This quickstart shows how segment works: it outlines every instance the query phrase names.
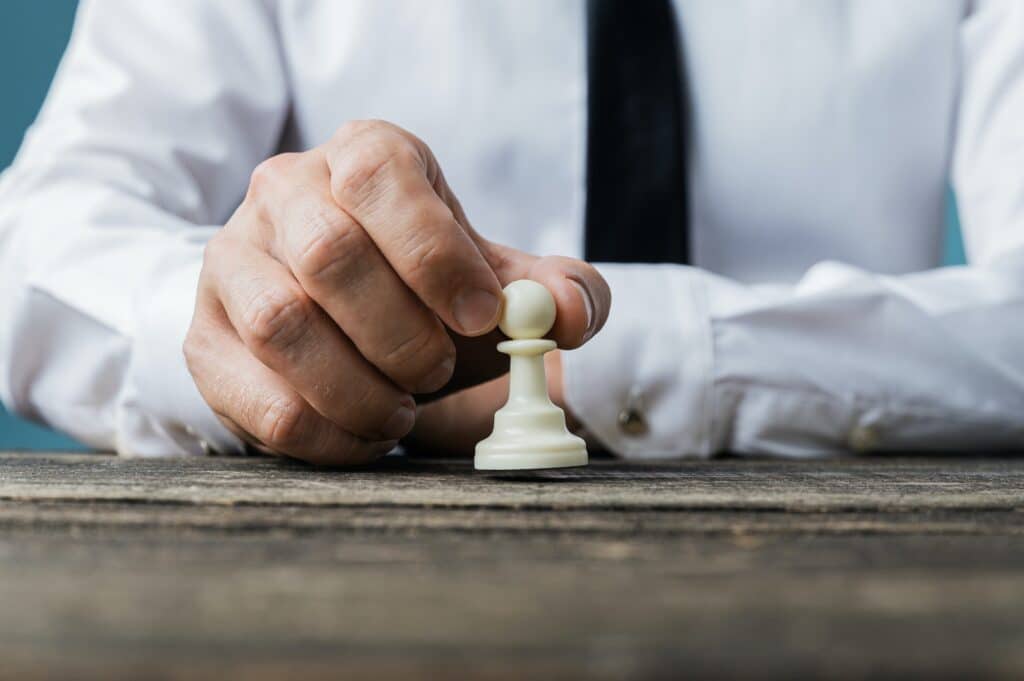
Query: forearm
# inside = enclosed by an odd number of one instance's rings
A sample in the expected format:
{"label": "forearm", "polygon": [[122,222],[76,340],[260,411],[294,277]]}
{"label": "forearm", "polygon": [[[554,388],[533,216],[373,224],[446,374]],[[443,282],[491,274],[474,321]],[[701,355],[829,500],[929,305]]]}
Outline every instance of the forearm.
{"label": "forearm", "polygon": [[199,452],[200,436],[220,440],[208,408],[197,396],[182,361],[181,342],[189,325],[203,243],[237,204],[251,169],[275,147],[289,99],[274,44],[274,27],[263,3],[248,3],[231,9],[187,0],[172,7],[106,0],[81,5],[70,44],[44,106],[15,161],[0,183],[0,284],[9,299],[0,309],[0,390],[8,407],[68,432],[91,445],[133,454]]}
{"label": "forearm", "polygon": [[[0,388],[8,408],[69,433],[91,446],[134,455],[200,453],[199,437],[226,445],[224,433],[196,393],[182,361],[181,342],[188,325],[205,235],[212,231],[184,223],[142,202],[134,202],[103,187],[71,182],[52,183],[16,197],[5,189],[13,185],[5,180],[0,225],[4,237],[0,249],[0,287],[12,296],[0,309],[0,325],[5,330],[0,345]],[[69,203],[79,206],[72,222],[65,206]],[[110,219],[116,210],[122,220]]]}

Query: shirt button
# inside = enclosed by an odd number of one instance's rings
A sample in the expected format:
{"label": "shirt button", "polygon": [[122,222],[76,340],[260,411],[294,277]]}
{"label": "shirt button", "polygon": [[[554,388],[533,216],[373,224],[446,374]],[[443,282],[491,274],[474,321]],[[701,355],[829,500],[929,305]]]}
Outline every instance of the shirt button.
{"label": "shirt button", "polygon": [[879,435],[876,429],[869,426],[856,426],[850,431],[848,439],[848,445],[853,451],[861,453],[868,452],[877,449],[879,442]]}

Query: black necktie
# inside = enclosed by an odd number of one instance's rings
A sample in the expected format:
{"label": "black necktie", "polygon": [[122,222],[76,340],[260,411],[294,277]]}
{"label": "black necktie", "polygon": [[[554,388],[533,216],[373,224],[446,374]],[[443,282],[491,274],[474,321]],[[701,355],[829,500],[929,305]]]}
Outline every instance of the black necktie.
{"label": "black necktie", "polygon": [[688,262],[687,219],[681,67],[676,23],[670,0],[587,0],[588,110],[586,223],[586,259],[601,262]]}

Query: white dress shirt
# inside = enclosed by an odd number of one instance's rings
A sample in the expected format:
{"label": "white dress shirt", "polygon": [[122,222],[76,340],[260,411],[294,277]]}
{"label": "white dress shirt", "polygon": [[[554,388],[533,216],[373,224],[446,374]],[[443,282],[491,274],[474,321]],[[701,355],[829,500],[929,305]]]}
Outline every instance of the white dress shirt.
{"label": "white dress shirt", "polygon": [[[565,356],[567,401],[592,434],[618,454],[640,457],[705,456],[721,451],[801,456],[847,451],[1013,448],[1024,444],[1024,3],[1017,0],[678,0],[677,9],[689,101],[692,266],[600,265],[615,296],[608,326],[589,345]],[[202,439],[228,451],[239,446],[202,401],[183,362],[181,345],[191,317],[203,244],[236,208],[255,164],[281,149],[309,149],[349,119],[387,118],[430,143],[475,227],[489,238],[536,253],[581,255],[587,104],[582,0],[323,0],[146,3],[108,0],[82,3],[71,42],[48,99],[0,189],[0,391],[7,406],[99,447],[134,455],[200,453]],[[957,194],[970,265],[940,269],[945,186],[950,177]]]}

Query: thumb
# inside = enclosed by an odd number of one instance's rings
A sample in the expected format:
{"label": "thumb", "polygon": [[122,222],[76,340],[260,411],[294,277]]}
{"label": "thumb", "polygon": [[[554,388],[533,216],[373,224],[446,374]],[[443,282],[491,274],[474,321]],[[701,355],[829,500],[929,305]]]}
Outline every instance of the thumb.
{"label": "thumb", "polygon": [[543,285],[551,292],[556,304],[556,321],[548,336],[564,349],[576,348],[586,342],[601,329],[607,318],[611,303],[611,292],[605,280],[593,266],[581,260],[558,256],[539,257],[505,246],[488,242],[477,236],[478,246],[498,277],[502,287],[517,279],[531,279]]}

